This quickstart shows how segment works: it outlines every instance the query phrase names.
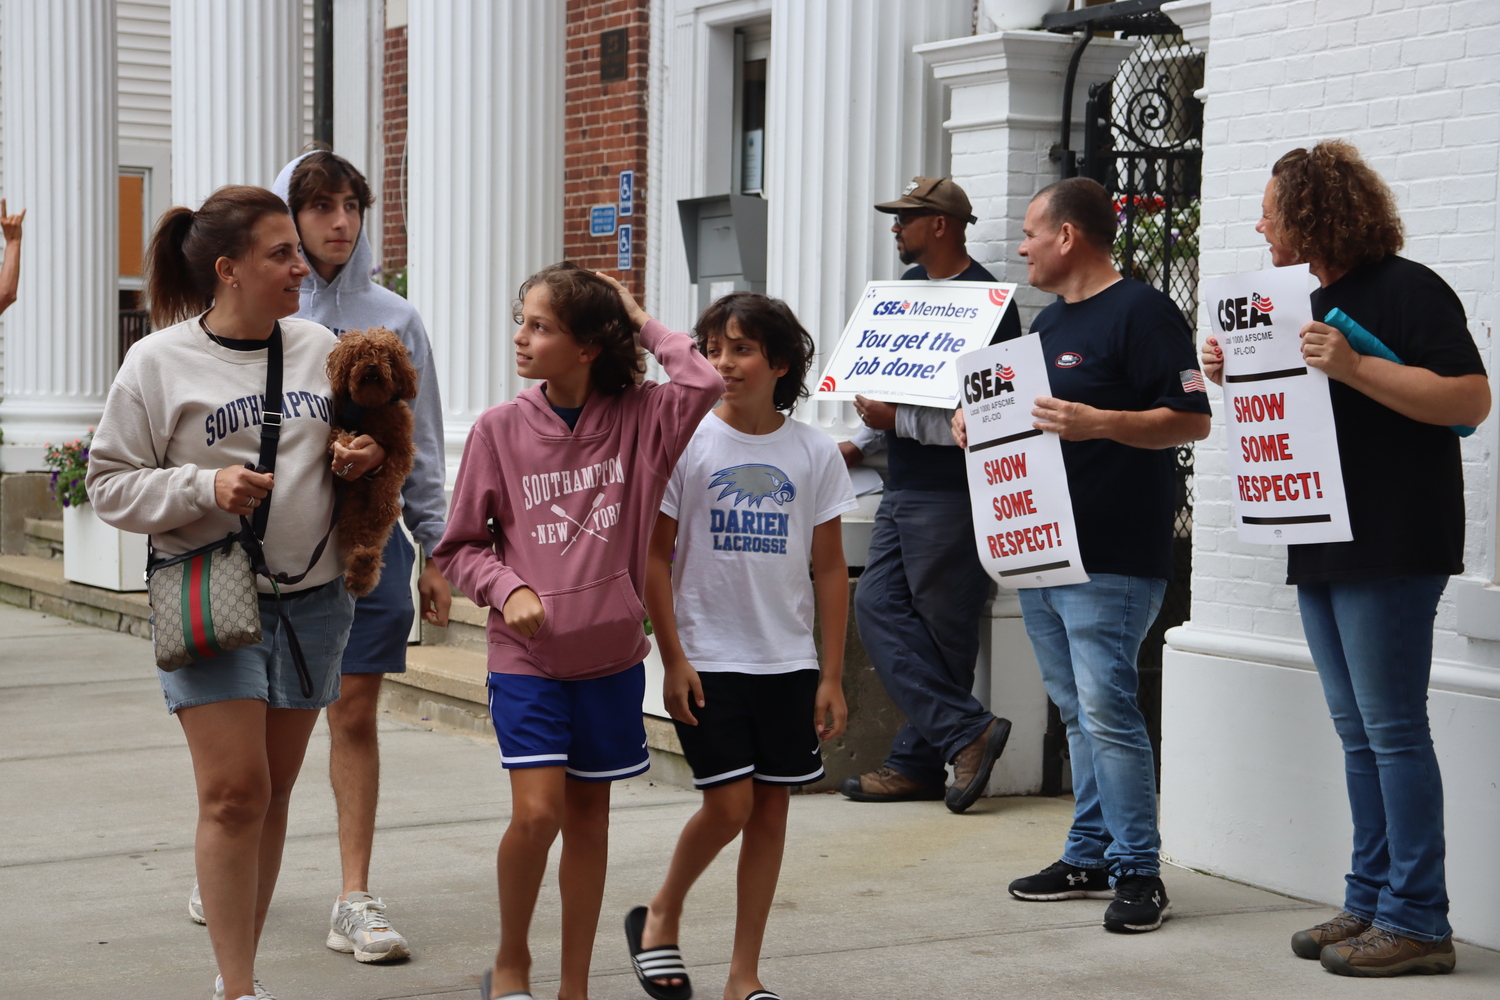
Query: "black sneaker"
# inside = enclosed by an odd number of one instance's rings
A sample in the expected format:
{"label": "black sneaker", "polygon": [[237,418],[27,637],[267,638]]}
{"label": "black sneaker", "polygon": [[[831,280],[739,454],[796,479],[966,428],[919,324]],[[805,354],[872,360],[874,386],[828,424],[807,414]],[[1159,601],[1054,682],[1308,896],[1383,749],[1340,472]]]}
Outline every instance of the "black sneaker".
{"label": "black sneaker", "polygon": [[1171,907],[1161,879],[1157,876],[1127,875],[1116,878],[1114,900],[1106,910],[1103,926],[1110,931],[1120,933],[1139,933],[1152,931],[1160,927],[1163,920],[1171,914]]}
{"label": "black sneaker", "polygon": [[1019,899],[1031,901],[1052,901],[1081,898],[1115,899],[1115,891],[1110,888],[1107,869],[1083,869],[1060,860],[1039,873],[1012,881],[1007,888],[1011,895]]}

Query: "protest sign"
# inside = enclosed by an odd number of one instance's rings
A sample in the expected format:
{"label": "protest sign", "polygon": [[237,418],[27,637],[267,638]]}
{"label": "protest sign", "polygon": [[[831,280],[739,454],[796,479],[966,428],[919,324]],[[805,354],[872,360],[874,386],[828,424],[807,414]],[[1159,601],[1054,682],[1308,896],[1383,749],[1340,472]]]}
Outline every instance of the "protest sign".
{"label": "protest sign", "polygon": [[1059,436],[1035,428],[1031,411],[1036,398],[1052,394],[1039,336],[1029,335],[965,354],[958,361],[968,438],[966,458],[976,542],[984,568],[1000,585],[1015,588],[1044,587],[1089,582],[1079,554],[1072,507]]}
{"label": "protest sign", "polygon": [[1223,380],[1235,523],[1242,541],[1270,544],[1300,544],[1352,540],[1327,376],[1303,362],[1300,331],[1312,319],[1307,264],[1208,279],[1203,284],[1212,329],[1224,353]]}
{"label": "protest sign", "polygon": [[869,282],[824,370],[815,398],[848,401],[858,394],[879,401],[950,407],[955,406],[958,388],[957,360],[960,355],[988,344],[1017,287],[1013,284],[941,280],[875,281]]}

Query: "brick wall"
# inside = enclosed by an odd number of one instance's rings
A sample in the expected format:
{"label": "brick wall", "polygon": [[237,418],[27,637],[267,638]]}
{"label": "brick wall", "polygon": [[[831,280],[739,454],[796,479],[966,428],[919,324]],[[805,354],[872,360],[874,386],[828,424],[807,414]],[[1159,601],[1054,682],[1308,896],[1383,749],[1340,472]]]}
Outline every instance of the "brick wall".
{"label": "brick wall", "polygon": [[384,159],[379,193],[382,209],[382,267],[388,274],[407,266],[406,196],[407,78],[407,26],[386,29],[382,88],[384,127]]}
{"label": "brick wall", "polygon": [[[617,274],[616,239],[589,236],[589,216],[592,206],[617,203],[619,171],[635,170],[635,213],[619,221],[633,226],[633,269],[621,278],[637,297],[644,299],[646,220],[643,204],[649,195],[647,183],[647,83],[650,0],[569,0],[566,8],[564,247],[566,258],[582,266]],[[600,33],[623,28],[628,31],[627,77],[623,81],[603,83],[600,78]]]}
{"label": "brick wall", "polygon": [[[1286,150],[1332,137],[1352,141],[1392,186],[1407,229],[1406,256],[1432,267],[1458,291],[1487,367],[1496,370],[1490,332],[1497,317],[1496,175],[1500,157],[1500,5],[1495,0],[1276,0],[1214,0],[1207,69],[1201,275],[1212,276],[1270,267],[1263,239],[1253,231],[1271,165]],[[1301,639],[1294,589],[1285,585],[1285,548],[1241,544],[1231,524],[1221,393],[1215,391],[1215,432],[1198,446],[1192,621],[1197,625]],[[1468,524],[1465,562],[1469,579],[1493,579],[1495,564],[1495,416],[1463,444]],[[1456,632],[1451,587],[1438,614],[1435,655],[1438,659],[1500,668],[1500,644],[1472,641]]]}

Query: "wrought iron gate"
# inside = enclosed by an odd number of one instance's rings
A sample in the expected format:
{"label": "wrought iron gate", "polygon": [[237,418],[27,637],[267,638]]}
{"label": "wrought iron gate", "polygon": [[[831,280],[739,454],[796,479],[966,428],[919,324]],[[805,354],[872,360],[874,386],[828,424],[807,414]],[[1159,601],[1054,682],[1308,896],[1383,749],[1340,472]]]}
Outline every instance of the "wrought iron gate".
{"label": "wrought iron gate", "polygon": [[[1202,104],[1193,94],[1203,86],[1204,56],[1186,45],[1176,27],[1158,11],[1160,1],[1132,0],[1051,17],[1045,25],[1055,31],[1084,29],[1079,51],[1097,31],[1114,30],[1123,35],[1144,36],[1135,51],[1123,62],[1113,80],[1090,87],[1084,111],[1082,152],[1078,154],[1061,143],[1055,153],[1064,176],[1083,175],[1099,181],[1114,199],[1120,222],[1114,249],[1115,262],[1123,274],[1155,286],[1173,298],[1191,324],[1196,322],[1198,303],[1198,239],[1202,149]],[[1146,720],[1160,776],[1161,665],[1165,631],[1186,621],[1190,610],[1193,492],[1193,447],[1176,448],[1177,494],[1174,540],[1174,574],[1160,614],[1143,643],[1138,661],[1140,677],[1139,703]],[[1059,719],[1058,724],[1048,749],[1066,753]],[[1070,131],[1071,102],[1064,99],[1064,142]]]}

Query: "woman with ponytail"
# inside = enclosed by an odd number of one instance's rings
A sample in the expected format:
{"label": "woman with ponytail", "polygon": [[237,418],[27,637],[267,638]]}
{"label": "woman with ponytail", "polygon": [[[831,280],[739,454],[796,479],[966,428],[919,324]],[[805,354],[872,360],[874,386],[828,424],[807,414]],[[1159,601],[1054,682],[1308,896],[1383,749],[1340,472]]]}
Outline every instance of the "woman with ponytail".
{"label": "woman with ponytail", "polygon": [[[335,475],[350,479],[378,470],[385,452],[367,437],[327,458],[331,391],[323,366],[337,338],[315,322],[293,319],[306,266],[286,203],[264,188],[222,187],[195,212],[178,206],[162,216],[148,248],[147,293],[156,332],[131,347],[110,390],[92,446],[86,487],[100,519],[121,529],[150,535],[157,555],[170,557],[222,539],[265,506],[264,555],[272,572],[299,573],[332,523]],[[258,576],[263,641],[159,675],[167,708],[181,723],[191,753],[199,802],[196,859],[204,915],[220,973],[215,1000],[270,997],[254,978],[255,953],[278,874],[292,789],[319,711],[339,697],[340,662],[355,604],[342,585],[342,555],[334,538],[299,582],[276,591]],[[277,337],[282,357],[282,421],[274,474],[257,472],[268,365]],[[292,660],[283,614],[295,628],[313,689],[307,697]]]}

